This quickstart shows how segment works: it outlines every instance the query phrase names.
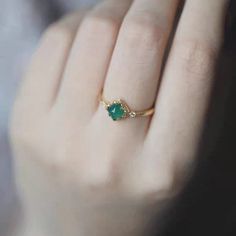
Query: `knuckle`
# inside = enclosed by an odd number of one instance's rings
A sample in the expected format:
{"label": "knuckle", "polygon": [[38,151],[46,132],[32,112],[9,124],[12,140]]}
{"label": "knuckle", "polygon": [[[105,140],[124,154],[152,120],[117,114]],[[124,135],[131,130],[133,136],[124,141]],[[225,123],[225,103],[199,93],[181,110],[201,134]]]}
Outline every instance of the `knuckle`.
{"label": "knuckle", "polygon": [[218,49],[210,44],[210,43],[195,41],[179,41],[181,42],[177,42],[177,44],[175,47],[175,55],[178,55],[178,59],[176,60],[180,61],[182,68],[183,66],[183,71],[192,76],[196,76],[199,77],[204,76],[210,73],[211,73],[212,68],[213,68],[217,58]]}
{"label": "knuckle", "polygon": [[24,104],[23,97],[22,99],[19,93],[18,96],[13,106],[9,123],[9,136],[11,141],[15,143],[21,143],[26,145],[27,146],[31,146],[35,139],[36,135],[38,131],[36,123],[39,122],[38,113],[34,111],[30,111],[28,105]]}
{"label": "knuckle", "polygon": [[152,17],[142,16],[131,16],[126,18],[125,20],[124,27],[125,29],[126,37],[131,40],[131,43],[136,43],[136,44],[140,42],[140,46],[144,45],[145,46],[152,48],[159,44],[161,42],[162,42],[166,35],[166,30],[164,26],[161,26],[156,23]]}
{"label": "knuckle", "polygon": [[112,163],[104,163],[101,165],[97,165],[97,168],[94,168],[94,164],[89,165],[87,168],[83,168],[84,170],[83,175],[82,173],[81,179],[82,185],[84,189],[91,192],[98,191],[107,191],[115,188],[116,184],[116,176],[115,169]]}
{"label": "knuckle", "polygon": [[170,172],[164,172],[166,173],[161,172],[163,173],[153,174],[159,176],[152,176],[152,178],[147,179],[141,186],[141,198],[146,201],[150,201],[165,200],[173,197],[174,193],[174,185],[175,181],[174,174]]}
{"label": "knuckle", "polygon": [[97,37],[107,37],[108,35],[112,35],[112,36],[116,35],[119,29],[119,23],[116,19],[109,16],[96,14],[88,14],[84,19],[82,23],[81,28],[86,30],[88,32],[95,35]]}
{"label": "knuckle", "polygon": [[[62,145],[58,145],[56,149],[52,150],[52,148],[50,148],[50,144],[53,144],[48,137],[46,132],[39,128],[27,127],[25,125],[21,127],[13,128],[11,132],[11,143],[14,148],[21,153],[27,153],[22,157],[31,161],[37,161],[38,164],[43,166],[51,171],[55,173],[63,173],[64,168],[65,170],[66,162],[65,149]],[[48,158],[49,156],[50,154],[50,158]]]}
{"label": "knuckle", "polygon": [[25,151],[28,153],[33,153],[38,149],[37,144],[37,136],[34,131],[33,131],[29,129],[25,125],[21,127],[17,127],[15,126],[10,127],[10,140],[13,147],[13,148],[17,148],[17,150],[24,150],[25,153]]}

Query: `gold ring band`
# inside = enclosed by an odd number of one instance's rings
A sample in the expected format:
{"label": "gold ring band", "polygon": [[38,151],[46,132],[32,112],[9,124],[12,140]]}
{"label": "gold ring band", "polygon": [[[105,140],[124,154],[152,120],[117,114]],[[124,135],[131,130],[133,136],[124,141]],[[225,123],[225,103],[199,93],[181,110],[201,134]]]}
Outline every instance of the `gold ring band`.
{"label": "gold ring band", "polygon": [[127,118],[131,118],[142,117],[150,116],[154,114],[154,108],[150,108],[145,110],[139,111],[134,111],[130,109],[126,102],[121,99],[118,99],[111,102],[107,101],[104,97],[102,92],[101,91],[100,97],[100,101],[104,107],[108,112],[109,116],[115,121]]}

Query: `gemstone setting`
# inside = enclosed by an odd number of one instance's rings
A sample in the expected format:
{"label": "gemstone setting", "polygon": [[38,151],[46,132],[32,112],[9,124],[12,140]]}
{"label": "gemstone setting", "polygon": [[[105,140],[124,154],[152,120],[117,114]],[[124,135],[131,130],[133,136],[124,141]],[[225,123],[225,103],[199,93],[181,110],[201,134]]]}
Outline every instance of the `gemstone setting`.
{"label": "gemstone setting", "polygon": [[115,101],[107,107],[107,110],[110,117],[115,121],[120,120],[126,117],[127,115],[127,110],[124,104],[120,101]]}

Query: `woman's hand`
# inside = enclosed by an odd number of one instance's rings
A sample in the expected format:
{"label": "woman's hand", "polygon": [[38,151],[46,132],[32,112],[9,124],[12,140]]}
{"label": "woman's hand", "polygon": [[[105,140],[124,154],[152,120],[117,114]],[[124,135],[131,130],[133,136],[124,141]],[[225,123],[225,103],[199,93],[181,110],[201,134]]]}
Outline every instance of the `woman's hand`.
{"label": "woman's hand", "polygon": [[[25,211],[24,235],[108,236],[136,236],[147,235],[156,216],[161,214],[164,203],[171,201],[184,185],[188,175],[192,171],[204,124],[214,77],[214,68],[223,37],[223,24],[228,0],[186,0],[165,64],[164,57],[173,27],[177,10],[180,4],[178,0],[106,0],[84,15],[73,14],[50,27],[45,34],[32,62],[15,105],[11,125],[11,139],[16,159],[16,178]],[[101,90],[109,101],[120,98],[126,101],[133,110],[143,110],[155,106],[155,115],[146,117],[130,118],[118,121],[113,121],[98,101]]]}

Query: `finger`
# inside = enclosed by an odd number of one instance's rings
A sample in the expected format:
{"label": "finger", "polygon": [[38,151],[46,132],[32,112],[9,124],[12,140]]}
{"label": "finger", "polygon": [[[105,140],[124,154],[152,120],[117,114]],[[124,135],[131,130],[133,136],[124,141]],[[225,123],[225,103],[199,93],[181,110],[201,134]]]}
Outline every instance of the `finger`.
{"label": "finger", "polygon": [[[207,1],[201,0],[187,0],[186,4],[178,26],[176,34],[168,61],[165,69],[159,94],[157,98],[156,109],[158,111],[153,118],[147,143],[155,148],[163,158],[171,158],[187,160],[191,160],[196,153],[203,127],[213,85],[214,71],[216,63],[223,37],[223,26],[227,4],[227,0],[211,0]],[[178,162],[182,164],[187,162]]]}
{"label": "finger", "polygon": [[111,62],[104,88],[104,97],[108,100],[120,98],[127,102],[130,106],[132,110],[141,110],[146,109],[152,106],[155,100],[159,76],[164,52],[172,26],[178,3],[178,0],[135,0],[123,23],[117,42]]}
{"label": "finger", "polygon": [[57,105],[66,110],[68,114],[69,114],[81,117],[83,113],[83,116],[87,120],[88,117],[92,115],[97,108],[98,102],[98,96],[99,92],[103,86],[104,79],[106,75],[110,60],[117,37],[118,32],[124,16],[129,8],[131,0],[123,0],[119,1],[115,0],[110,0],[108,1],[104,1],[96,6],[85,18],[77,35],[68,63],[65,73],[64,78],[58,97],[56,107]]}
{"label": "finger", "polygon": [[39,110],[48,111],[52,104],[54,100],[61,78],[71,46],[75,36],[78,27],[83,14],[82,12],[78,12],[67,16],[58,22],[49,27],[42,39],[39,47],[34,56],[31,64],[28,71],[20,93],[20,97],[25,100],[24,104],[27,106],[31,106],[39,111]]}

